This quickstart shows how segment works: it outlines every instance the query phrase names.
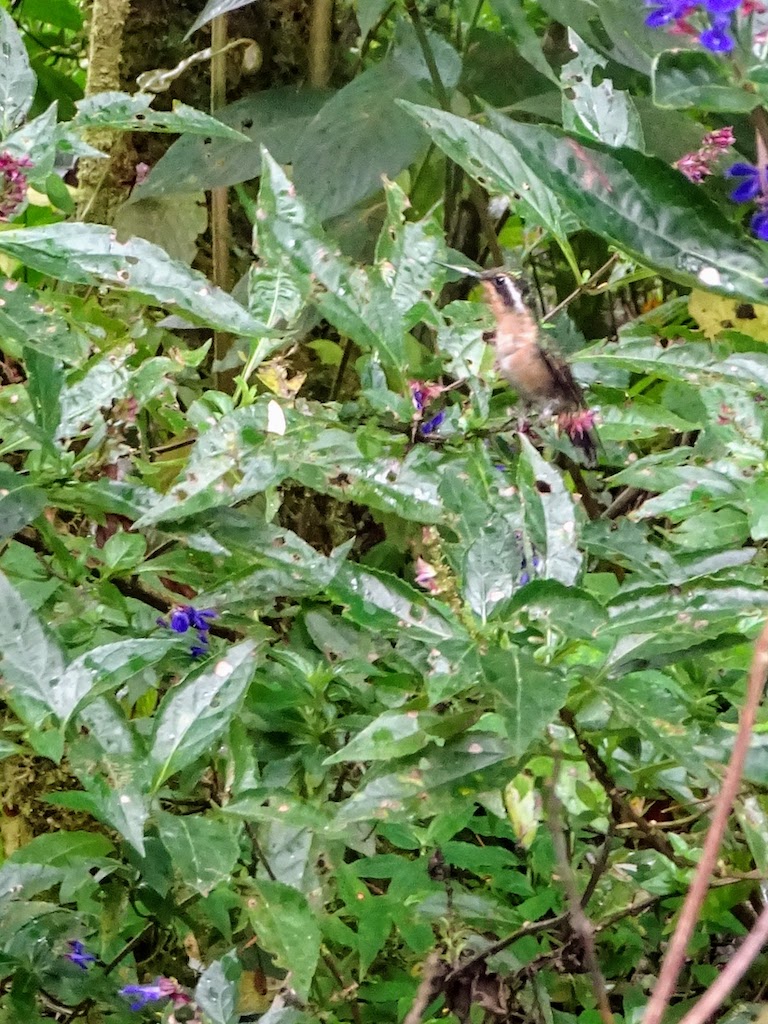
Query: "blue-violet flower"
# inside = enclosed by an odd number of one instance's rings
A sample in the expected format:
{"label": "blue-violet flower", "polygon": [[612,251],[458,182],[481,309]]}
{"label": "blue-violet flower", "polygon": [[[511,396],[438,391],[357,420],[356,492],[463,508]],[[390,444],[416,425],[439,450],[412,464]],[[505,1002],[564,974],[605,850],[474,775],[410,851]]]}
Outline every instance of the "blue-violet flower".
{"label": "blue-violet flower", "polygon": [[119,990],[119,994],[130,997],[136,997],[130,1006],[130,1010],[138,1010],[144,1008],[148,1003],[170,998],[174,1008],[192,1003],[189,995],[182,990],[176,979],[160,977],[151,984],[125,986]]}
{"label": "blue-violet flower", "polygon": [[89,952],[80,940],[72,939],[68,940],[69,952],[64,954],[65,958],[69,960],[85,971],[88,969],[88,964],[96,961],[95,955]]}
{"label": "blue-violet flower", "polygon": [[217,617],[217,613],[213,609],[196,610],[191,604],[173,609],[167,620],[160,618],[156,620],[158,624],[179,634],[186,633],[190,628],[195,630],[197,634],[197,641],[192,643],[190,654],[194,657],[204,655],[208,651],[210,620]]}

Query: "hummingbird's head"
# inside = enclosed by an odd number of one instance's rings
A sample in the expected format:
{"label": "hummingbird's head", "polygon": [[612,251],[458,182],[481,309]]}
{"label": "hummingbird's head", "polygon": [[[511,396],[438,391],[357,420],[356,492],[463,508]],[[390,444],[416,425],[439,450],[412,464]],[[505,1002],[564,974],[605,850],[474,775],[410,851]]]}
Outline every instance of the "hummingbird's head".
{"label": "hummingbird's head", "polygon": [[481,273],[479,277],[484,289],[488,302],[495,311],[523,313],[528,311],[525,299],[527,288],[522,278],[503,268],[494,268]]}

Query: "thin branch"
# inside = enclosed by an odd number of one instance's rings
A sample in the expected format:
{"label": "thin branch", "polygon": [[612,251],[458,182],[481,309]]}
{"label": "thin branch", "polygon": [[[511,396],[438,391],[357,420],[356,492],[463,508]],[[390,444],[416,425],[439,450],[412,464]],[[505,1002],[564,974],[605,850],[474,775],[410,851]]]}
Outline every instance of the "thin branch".
{"label": "thin branch", "polygon": [[559,874],[566,896],[571,927],[581,943],[594,994],[603,1024],[614,1024],[614,1019],[610,1006],[606,983],[599,963],[594,939],[595,929],[584,910],[569,856],[562,822],[563,808],[556,791],[557,778],[559,774],[560,760],[559,752],[555,752],[553,776],[546,783],[547,817]]}
{"label": "thin branch", "polygon": [[756,643],[749,672],[746,696],[733,749],[696,870],[664,959],[659,977],[646,1009],[643,1024],[659,1024],[672,996],[685,959],[687,947],[708,890],[722,840],[739,786],[757,712],[762,696],[768,672],[768,623],[767,621]]}
{"label": "thin branch", "polygon": [[420,1024],[425,1012],[436,993],[436,988],[444,971],[445,963],[437,950],[433,950],[429,955],[424,963],[421,982],[418,987],[412,1003],[404,1019],[402,1024]]}
{"label": "thin branch", "polygon": [[[212,278],[214,283],[224,291],[229,291],[230,281],[229,248],[230,236],[228,189],[224,187],[211,189]],[[227,14],[222,14],[212,20],[212,51],[210,67],[210,101],[211,113],[215,114],[226,103],[227,81]],[[218,363],[225,357],[230,335],[217,330],[214,334],[214,358]],[[218,388],[218,371],[213,376]]]}
{"label": "thin branch", "polygon": [[561,311],[569,305],[583,293],[589,291],[614,265],[617,261],[619,257],[619,253],[615,253],[584,282],[576,288],[542,318],[541,322],[544,323],[552,319]]}
{"label": "thin branch", "polygon": [[508,936],[490,944],[484,949],[467,960],[463,961],[451,970],[446,979],[447,984],[469,971],[479,962],[484,961],[502,951],[522,938],[557,928],[568,921],[568,913],[564,912],[558,915],[536,922],[527,923]]}
{"label": "thin branch", "polygon": [[613,813],[620,823],[630,823],[643,833],[650,845],[680,867],[687,868],[691,865],[677,856],[671,843],[667,837],[655,829],[640,815],[635,812],[630,803],[620,792],[597,748],[582,735],[572,712],[565,707],[560,713],[561,720],[573,733],[589,767],[598,782],[602,787],[611,803]]}
{"label": "thin branch", "polygon": [[768,938],[768,905],[762,911],[755,925],[745,940],[728,962],[719,976],[711,986],[692,1008],[680,1019],[679,1024],[703,1024],[712,1014],[718,1010],[738,982],[757,957]]}
{"label": "thin branch", "polygon": [[333,19],[333,0],[313,0],[310,16],[308,60],[309,68],[309,83],[314,88],[324,88],[328,86],[331,76],[331,43]]}

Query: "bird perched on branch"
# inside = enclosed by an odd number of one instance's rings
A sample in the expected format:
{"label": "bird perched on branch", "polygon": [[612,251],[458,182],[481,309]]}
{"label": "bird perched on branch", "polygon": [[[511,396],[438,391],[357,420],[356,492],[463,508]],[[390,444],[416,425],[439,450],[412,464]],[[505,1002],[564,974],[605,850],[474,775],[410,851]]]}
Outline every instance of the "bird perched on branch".
{"label": "bird perched on branch", "polygon": [[566,432],[575,446],[581,449],[590,465],[595,461],[596,441],[594,433],[594,414],[586,406],[582,390],[575,380],[567,363],[558,355],[546,349],[541,342],[539,324],[524,298],[524,288],[519,278],[501,267],[481,272],[468,274],[479,279],[496,322],[495,329],[488,339],[495,349],[498,372],[515,388],[523,399],[540,407],[543,413],[557,416],[558,426]]}

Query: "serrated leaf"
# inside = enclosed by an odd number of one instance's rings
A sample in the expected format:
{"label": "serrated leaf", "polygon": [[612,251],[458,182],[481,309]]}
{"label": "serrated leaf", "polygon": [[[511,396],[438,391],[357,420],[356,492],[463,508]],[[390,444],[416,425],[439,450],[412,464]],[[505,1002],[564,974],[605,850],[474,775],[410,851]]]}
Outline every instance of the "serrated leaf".
{"label": "serrated leaf", "polygon": [[319,958],[321,935],[315,916],[304,895],[293,888],[279,882],[265,880],[256,883],[256,897],[248,901],[247,913],[255,933],[259,936],[260,944],[275,957],[278,966],[290,971],[292,987],[302,999],[306,1000]]}
{"label": "serrated leaf", "polygon": [[481,659],[485,681],[496,696],[496,706],[505,721],[513,758],[520,758],[535,741],[544,739],[545,731],[565,702],[569,687],[565,677],[558,669],[538,664],[529,653],[516,647],[506,650],[497,648],[488,652]]}
{"label": "serrated leaf", "polygon": [[231,822],[199,815],[177,816],[160,811],[155,814],[161,840],[173,862],[174,869],[179,875],[183,883],[205,897],[220,883],[229,880],[240,852],[238,837],[239,828]]}
{"label": "serrated leaf", "polygon": [[210,283],[202,274],[168,257],[164,250],[142,239],[135,238],[123,243],[118,242],[114,230],[102,225],[63,222],[38,228],[15,229],[0,233],[0,249],[31,267],[58,279],[89,286],[104,284],[140,295],[148,301],[175,309],[219,330],[250,336],[260,336],[270,332],[228,294]]}
{"label": "serrated leaf", "polygon": [[156,767],[156,789],[166,779],[189,764],[206,751],[215,740],[227,727],[241,705],[255,666],[253,655],[255,645],[248,640],[236,646],[214,664],[169,691],[157,711],[150,747],[150,756]]}
{"label": "serrated leaf", "polygon": [[23,121],[31,106],[36,88],[36,77],[31,67],[28,55],[20,34],[10,14],[4,9],[0,7],[0,137],[4,137]]}
{"label": "serrated leaf", "polygon": [[130,94],[118,92],[103,92],[77,102],[77,115],[70,124],[77,129],[106,128],[119,130],[193,134],[244,142],[249,141],[246,136],[217,118],[175,100],[172,112],[152,110],[150,105],[155,97],[144,93]]}
{"label": "serrated leaf", "polygon": [[573,136],[551,126],[525,125],[493,115],[492,124],[518,150],[520,158],[556,193],[561,203],[591,231],[621,248],[632,258],[682,284],[740,296],[756,302],[768,302],[764,249],[729,219],[697,186],[659,159],[623,147],[614,149],[582,136]]}

